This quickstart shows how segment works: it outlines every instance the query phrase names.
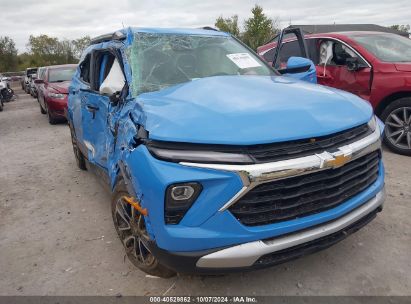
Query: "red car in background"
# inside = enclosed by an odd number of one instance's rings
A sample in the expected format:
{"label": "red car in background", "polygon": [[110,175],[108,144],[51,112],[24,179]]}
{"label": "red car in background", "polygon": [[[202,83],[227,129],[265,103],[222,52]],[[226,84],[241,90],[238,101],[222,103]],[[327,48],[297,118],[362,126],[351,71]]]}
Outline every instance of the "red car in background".
{"label": "red car in background", "polygon": [[65,115],[67,108],[68,89],[73,75],[77,67],[77,64],[68,64],[66,65],[46,66],[43,71],[40,79],[36,79],[38,99],[41,113],[48,115],[49,124],[55,124],[58,122],[66,121]]}
{"label": "red car in background", "polygon": [[[291,34],[280,35],[271,42],[257,49],[258,54],[270,63],[275,62],[273,66],[280,69],[286,65],[288,59],[293,56],[304,57],[301,49],[305,49],[306,56],[314,62],[316,68],[318,83],[324,85],[348,91],[357,95],[367,100],[373,105],[375,112],[385,124],[384,143],[395,152],[406,155],[411,155],[411,39],[390,33],[358,31],[350,32],[342,32],[307,34],[300,40]],[[278,42],[281,46],[277,53],[277,46]]]}

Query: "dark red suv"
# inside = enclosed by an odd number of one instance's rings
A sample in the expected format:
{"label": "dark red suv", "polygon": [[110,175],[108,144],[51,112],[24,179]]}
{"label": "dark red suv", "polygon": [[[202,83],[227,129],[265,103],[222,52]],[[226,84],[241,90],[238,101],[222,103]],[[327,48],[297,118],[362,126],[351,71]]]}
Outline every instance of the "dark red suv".
{"label": "dark red suv", "polygon": [[[345,32],[306,34],[303,39],[296,39],[292,34],[281,35],[269,43],[258,48],[257,53],[269,62],[275,62],[274,66],[278,68],[285,66],[288,59],[293,56],[308,57],[313,61],[316,67],[318,83],[351,92],[369,101],[373,105],[375,112],[386,125],[384,140],[385,144],[394,151],[401,154],[411,155],[411,40],[395,34],[378,32],[359,32]],[[278,40],[281,47],[277,52]],[[303,48],[301,45],[301,41],[306,42]]]}
{"label": "dark red suv", "polygon": [[58,65],[45,67],[40,78],[35,80],[37,87],[38,100],[41,113],[48,115],[49,124],[54,124],[60,121],[66,121],[65,113],[67,109],[68,87],[69,86],[73,75],[77,67],[77,64],[67,64],[65,65]]}

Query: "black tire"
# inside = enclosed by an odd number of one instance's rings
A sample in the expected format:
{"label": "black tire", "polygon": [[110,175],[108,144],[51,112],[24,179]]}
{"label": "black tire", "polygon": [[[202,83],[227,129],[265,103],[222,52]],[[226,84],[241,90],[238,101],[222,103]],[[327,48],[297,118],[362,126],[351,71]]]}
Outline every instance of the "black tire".
{"label": "black tire", "polygon": [[46,102],[45,103],[46,108],[45,110],[47,114],[48,120],[50,125],[54,125],[58,123],[58,120],[52,116],[49,109],[48,110],[48,106]]}
{"label": "black tire", "polygon": [[400,154],[404,155],[411,156],[411,97],[404,97],[396,100],[389,104],[384,110],[381,115],[381,119],[385,124],[384,135],[383,140],[386,146],[394,152]]}
{"label": "black tire", "polygon": [[39,105],[41,114],[47,114],[47,111],[44,109],[43,108],[40,102],[39,103],[39,99],[38,101]]}
{"label": "black tire", "polygon": [[74,135],[71,125],[69,125],[71,136],[72,143],[73,149],[74,154],[78,168],[85,171],[87,170],[86,161],[86,160],[80,149],[79,149],[77,144],[77,140]]}
{"label": "black tire", "polygon": [[49,124],[53,125],[57,124],[58,121],[53,117],[51,115],[49,111],[47,111],[47,113]]}
{"label": "black tire", "polygon": [[124,181],[120,180],[115,187],[112,197],[112,215],[115,228],[120,239],[124,247],[127,256],[131,263],[144,272],[156,276],[164,278],[169,278],[177,275],[174,271],[169,269],[160,263],[154,255],[152,255],[146,244],[150,241],[145,228],[144,216],[138,212],[122,199],[123,196],[129,196]]}
{"label": "black tire", "polygon": [[3,111],[3,103],[4,102],[0,101],[0,112]]}

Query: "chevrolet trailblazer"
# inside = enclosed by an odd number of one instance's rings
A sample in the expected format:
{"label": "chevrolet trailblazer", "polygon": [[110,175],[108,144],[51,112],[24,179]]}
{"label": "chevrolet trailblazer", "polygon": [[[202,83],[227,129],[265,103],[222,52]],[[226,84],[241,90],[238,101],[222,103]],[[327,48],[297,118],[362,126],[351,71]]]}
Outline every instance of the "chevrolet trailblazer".
{"label": "chevrolet trailblazer", "polygon": [[271,266],[330,246],[369,223],[382,208],[384,197],[384,169],[381,156],[382,123],[374,116],[369,103],[347,92],[316,85],[315,68],[309,59],[290,57],[284,70],[276,71],[251,50],[229,34],[210,29],[129,28],[95,38],[84,52],[69,88],[68,117],[75,157],[79,168],[95,172],[108,186],[112,194],[112,215],[115,228],[131,262],[145,272],[157,276],[168,277],[177,273],[221,273]]}

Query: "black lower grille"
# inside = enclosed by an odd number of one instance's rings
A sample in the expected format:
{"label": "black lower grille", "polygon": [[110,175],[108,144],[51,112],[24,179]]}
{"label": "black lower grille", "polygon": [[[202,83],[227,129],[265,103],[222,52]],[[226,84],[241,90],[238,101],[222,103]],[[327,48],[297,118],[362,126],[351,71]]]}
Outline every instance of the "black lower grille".
{"label": "black lower grille", "polygon": [[374,211],[364,217],[353,224],[347,227],[342,230],[337,232],[312,241],[276,252],[264,255],[257,260],[254,265],[259,267],[266,266],[271,266],[286,262],[300,257],[306,255],[325,249],[335,244],[344,239],[349,235],[357,231],[366,225],[370,222],[375,218],[377,213],[381,211],[381,206]]}
{"label": "black lower grille", "polygon": [[259,185],[250,191],[237,202],[229,208],[230,212],[243,224],[249,226],[255,226],[269,224],[298,218],[317,213],[334,208],[364,190],[377,180],[379,171],[380,152],[376,151],[348,163],[342,167],[335,169],[329,169],[318,172],[271,182]]}

